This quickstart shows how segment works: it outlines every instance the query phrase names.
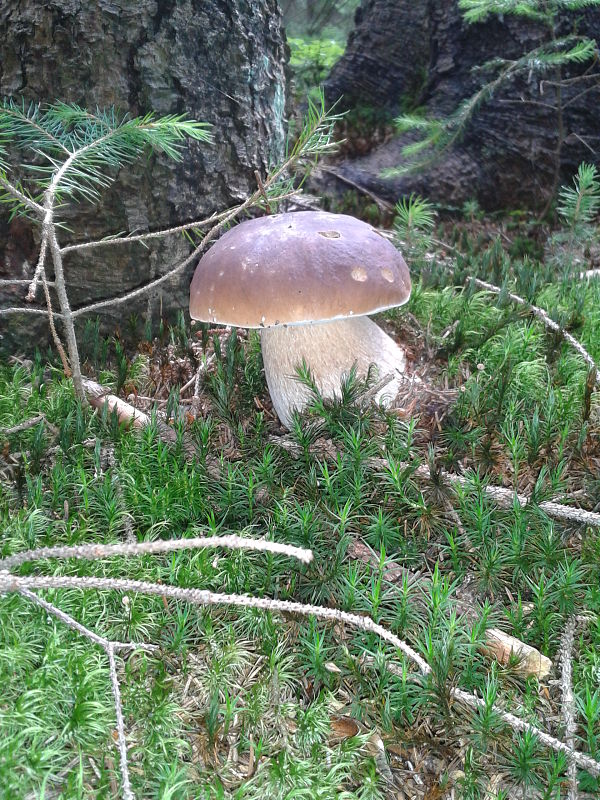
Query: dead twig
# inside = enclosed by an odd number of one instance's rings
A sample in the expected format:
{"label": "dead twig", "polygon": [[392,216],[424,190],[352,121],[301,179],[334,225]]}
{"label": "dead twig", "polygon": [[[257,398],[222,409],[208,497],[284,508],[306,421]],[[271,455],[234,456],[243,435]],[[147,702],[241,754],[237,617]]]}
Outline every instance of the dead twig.
{"label": "dead twig", "polygon": [[258,170],[254,170],[254,174],[257,184],[265,202],[265,209],[267,214],[271,214],[271,207],[269,199],[264,185],[262,179]]}
{"label": "dead twig", "polygon": [[340,181],[352,187],[362,194],[371,198],[381,210],[391,213],[394,211],[394,207],[391,203],[375,194],[370,190],[343,175],[339,170],[328,166],[320,165],[317,169],[322,172],[330,174]]}
{"label": "dead twig", "polygon": [[[399,650],[414,663],[423,675],[428,675],[432,669],[423,658],[405,642],[383,627],[369,618],[335,609],[288,601],[233,594],[222,594],[200,589],[188,589],[140,581],[105,578],[66,576],[37,576],[27,577],[15,576],[5,571],[0,571],[0,592],[20,592],[24,589],[79,589],[112,590],[164,596],[198,605],[223,605],[310,616],[346,624],[375,634]],[[527,731],[535,735],[542,744],[556,751],[564,753],[569,761],[593,775],[600,776],[600,763],[590,756],[575,750],[567,744],[548,734],[540,728],[494,705],[494,713],[514,730]],[[451,696],[456,700],[474,709],[487,707],[484,700],[456,687],[450,690]]]}
{"label": "dead twig", "polygon": [[[561,676],[560,681],[562,700],[562,711],[565,728],[565,739],[568,746],[575,748],[576,721],[575,700],[572,687],[572,663],[575,631],[577,624],[577,618],[573,616],[567,622],[561,638],[560,649]],[[569,783],[568,800],[578,800],[577,766],[570,761],[567,772]]]}
{"label": "dead twig", "polygon": [[284,555],[298,560],[303,563],[310,563],[313,557],[312,551],[307,549],[263,539],[253,539],[232,535],[223,536],[197,537],[168,540],[156,540],[144,542],[129,542],[109,545],[95,544],[68,546],[54,546],[23,551],[0,560],[0,569],[12,569],[24,563],[50,558],[78,558],[92,560],[114,556],[129,556],[164,553],[188,549],[219,548],[265,552]]}
{"label": "dead twig", "polygon": [[[60,620],[69,627],[103,648],[109,659],[109,667],[116,713],[117,729],[117,738],[120,755],[120,762],[124,800],[136,800],[131,790],[126,751],[126,742],[119,685],[116,673],[115,651],[142,649],[149,651],[159,650],[158,646],[128,642],[111,641],[95,633],[61,610],[46,601],[24,587],[18,591],[23,596]],[[2,574],[0,571],[0,583]]]}
{"label": "dead twig", "polygon": [[[506,292],[506,296],[513,302],[526,308],[534,316],[543,323],[546,327],[560,335],[584,360],[595,374],[595,383],[600,385],[600,370],[594,360],[577,339],[569,333],[551,318],[545,310],[537,306],[531,304],[523,298],[510,292]],[[476,286],[485,290],[499,295],[504,293],[504,289],[476,278],[468,279]]]}
{"label": "dead twig", "polygon": [[14,434],[34,427],[41,422],[45,422],[45,417],[43,414],[39,414],[15,426],[4,428],[0,428],[0,435],[6,436]]}
{"label": "dead twig", "polygon": [[[535,506],[551,517],[567,522],[581,524],[600,528],[600,513],[569,506],[553,501],[542,501]],[[523,507],[531,505],[531,498],[514,492],[514,490],[496,486],[485,485],[480,488],[484,494],[497,503],[500,507],[507,508],[513,507],[515,500]],[[438,477],[450,485],[470,488],[471,481],[467,475],[458,475],[441,470]],[[428,467],[423,464],[415,467],[407,462],[400,462],[394,466],[399,470],[411,470],[413,476],[430,481],[432,477]],[[271,436],[269,441],[293,454],[301,455],[302,451],[299,445],[285,436]],[[390,469],[390,464],[385,458],[375,457],[367,459],[366,464],[376,469]],[[326,451],[318,454],[327,457]]]}
{"label": "dead twig", "polygon": [[[549,674],[553,667],[552,661],[531,646],[497,628],[488,628],[485,632],[485,641],[481,648],[485,655],[493,658],[506,667],[514,657],[518,658],[518,662],[515,666],[515,672],[525,677],[535,676],[541,680]],[[419,587],[419,594],[415,599],[415,603],[422,603],[421,598],[428,594],[431,582],[428,577],[416,574],[388,559],[385,563],[382,578],[394,585],[402,582]],[[379,567],[379,557],[364,542],[356,540],[350,546],[349,555],[367,564],[375,569]],[[466,596],[459,587],[456,591],[456,609],[458,613],[465,616],[472,624],[480,620],[471,597]]]}

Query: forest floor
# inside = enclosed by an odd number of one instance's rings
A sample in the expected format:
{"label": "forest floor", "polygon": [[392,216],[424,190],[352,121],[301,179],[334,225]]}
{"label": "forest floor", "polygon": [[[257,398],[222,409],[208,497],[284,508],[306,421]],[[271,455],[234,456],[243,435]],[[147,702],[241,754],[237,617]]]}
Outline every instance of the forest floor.
{"label": "forest floor", "polygon": [[[379,316],[378,322],[406,348],[412,372],[419,376],[387,411],[365,403],[370,386],[349,378],[340,403],[316,402],[292,431],[283,430],[271,409],[256,335],[175,324],[131,354],[89,322],[80,338],[86,373],[153,418],[149,426],[128,429],[111,413],[79,405],[52,357],[17,359],[0,367],[0,554],[4,559],[29,549],[60,545],[133,543],[230,534],[307,548],[315,555],[308,565],[278,553],[208,549],[94,559],[52,558],[10,567],[14,575],[124,579],[160,584],[155,596],[130,589],[48,588],[38,594],[107,640],[157,645],[116,654],[116,677],[120,685],[131,787],[135,798],[322,798],[409,800],[598,797],[600,778],[528,730],[515,731],[507,711],[597,762],[600,758],[600,398],[594,372],[579,353],[526,306],[471,282],[472,276],[512,291],[549,312],[598,364],[600,360],[600,279],[579,274],[592,267],[590,252],[525,220],[485,219],[472,207],[469,220],[445,220],[432,235],[404,243],[415,284],[409,305]],[[0,799],[119,797],[121,776],[109,662],[103,649],[16,590],[0,596]],[[191,604],[169,593],[170,586],[308,604],[347,612],[330,622],[297,610]],[[496,629],[534,648],[529,661],[493,648]],[[410,646],[429,665],[425,675],[410,652],[399,649],[359,620],[373,620]],[[484,700],[476,710],[464,697],[473,694]]]}

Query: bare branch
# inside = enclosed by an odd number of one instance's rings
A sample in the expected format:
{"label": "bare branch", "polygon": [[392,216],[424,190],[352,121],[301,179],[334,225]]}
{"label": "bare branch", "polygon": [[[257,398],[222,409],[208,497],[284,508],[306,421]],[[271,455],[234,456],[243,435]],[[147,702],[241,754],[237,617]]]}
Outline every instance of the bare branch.
{"label": "bare branch", "polygon": [[[32,280],[28,279],[0,279],[0,286],[23,285],[30,285]],[[47,281],[48,286],[54,286],[54,282],[51,281]]]}
{"label": "bare branch", "polygon": [[[61,310],[63,316],[64,326],[70,362],[70,369],[76,394],[82,405],[87,403],[84,390],[77,342],[74,325],[74,317],[69,300],[65,282],[62,258],[56,234],[55,226],[52,220],[53,207],[49,207],[49,222],[44,221],[44,226],[47,227],[49,244],[52,255],[55,275],[56,292],[58,297]],[[49,307],[49,319],[51,319],[51,311]],[[60,357],[65,356],[63,350]],[[47,294],[47,303],[50,298]]]}
{"label": "bare branch", "polygon": [[0,571],[0,592],[19,591],[23,588],[35,589],[44,588],[69,588],[125,591],[151,595],[165,596],[199,605],[230,605],[314,616],[323,619],[341,622],[375,633],[403,652],[409,659],[415,663],[423,674],[428,674],[430,668],[424,659],[402,640],[386,629],[369,618],[336,609],[293,602],[233,594],[222,594],[200,589],[190,589],[134,580],[90,577],[62,576],[37,576],[29,577],[15,576],[5,571]]}
{"label": "bare branch", "polygon": [[[548,734],[538,727],[527,722],[512,714],[494,706],[495,713],[514,730],[532,733],[545,746],[556,751],[564,753],[570,763],[574,763],[591,774],[600,777],[600,763],[590,756],[573,749],[568,745]],[[483,699],[455,687],[451,692],[454,698],[463,702],[472,708],[486,708],[486,704]]]}
{"label": "bare branch", "polygon": [[45,420],[45,416],[43,414],[39,414],[15,426],[4,428],[0,428],[0,435],[7,436],[33,427]]}
{"label": "bare branch", "polygon": [[118,744],[120,755],[120,765],[121,771],[123,796],[124,800],[135,800],[134,796],[131,790],[128,767],[127,752],[127,747],[124,726],[120,690],[116,669],[115,656],[115,648],[113,643],[109,643],[106,649],[108,655],[111,684],[115,705],[117,734]]}
{"label": "bare branch", "polygon": [[48,248],[48,229],[46,225],[44,225],[42,238],[38,260],[33,277],[30,283],[28,292],[25,298],[26,302],[32,302],[35,298],[37,290],[37,286],[41,276],[44,272],[46,256]]}
{"label": "bare branch", "polygon": [[129,800],[134,800],[134,796],[131,791],[129,778],[126,742],[119,685],[116,671],[115,650],[138,650],[155,651],[159,650],[159,646],[140,643],[112,641],[100,636],[84,626],[72,617],[26,588],[19,591],[22,596],[41,607],[50,614],[56,617],[69,627],[103,648],[108,655],[111,684],[115,706],[118,744],[120,755],[120,763],[123,791],[123,797]]}
{"label": "bare branch", "polygon": [[95,544],[68,546],[55,546],[24,551],[0,560],[0,569],[11,569],[24,563],[49,558],[78,558],[92,560],[114,556],[131,556],[145,554],[156,554],[189,549],[216,548],[225,548],[239,550],[248,550],[285,555],[305,563],[310,563],[313,557],[312,551],[305,549],[268,540],[246,538],[235,535],[198,537],[169,540],[157,540],[144,542],[124,543],[107,545]]}
{"label": "bare branch", "polygon": [[262,195],[265,203],[265,209],[268,215],[271,213],[271,208],[269,199],[259,171],[254,169],[254,174],[257,184]]}
{"label": "bare branch", "polygon": [[102,647],[106,649],[110,643],[115,649],[122,650],[131,650],[142,649],[151,652],[156,651],[160,649],[158,645],[132,642],[127,642],[111,641],[97,634],[84,626],[72,617],[63,611],[59,609],[36,594],[26,589],[18,591],[20,594],[41,607],[50,614],[56,617],[66,625]]}
{"label": "bare branch", "polygon": [[[71,371],[65,351],[61,340],[56,329],[54,322],[54,313],[45,274],[44,268],[42,263],[41,275],[46,303],[48,314],[48,322],[52,337],[59,354],[65,375],[71,376]],[[32,287],[35,289],[32,282]]]}
{"label": "bare branch", "polygon": [[[288,601],[232,594],[221,594],[199,589],[188,589],[140,581],[104,578],[67,576],[39,576],[27,577],[15,576],[5,571],[0,571],[0,592],[19,592],[23,589],[67,588],[127,591],[150,595],[165,596],[199,605],[226,605],[310,616],[348,624],[359,629],[374,633],[404,653],[418,668],[423,675],[428,675],[432,670],[425,660],[405,642],[386,629],[369,618],[335,609]],[[600,763],[590,756],[579,752],[535,726],[495,706],[494,710],[502,720],[516,730],[531,732],[547,747],[564,753],[570,761],[594,775],[600,775]],[[450,689],[453,698],[475,709],[486,706],[484,700],[458,688]]]}
{"label": "bare branch", "polygon": [[[26,314],[42,316],[48,316],[48,312],[47,309],[41,309],[25,307],[9,307],[7,308],[0,308],[0,316],[15,314]],[[62,314],[54,312],[54,318],[62,318]]]}
{"label": "bare branch", "polygon": [[[523,298],[513,293],[507,293],[509,299],[519,305],[523,306],[538,319],[548,328],[556,332],[575,349],[588,365],[595,372],[595,380],[596,384],[600,384],[600,370],[593,359],[576,338],[562,328],[559,324],[552,320],[545,310],[531,304]],[[476,278],[471,278],[472,283],[477,286],[495,294],[500,294],[504,291],[499,287]]]}
{"label": "bare branch", "polygon": [[115,236],[103,239],[63,246],[61,250],[62,255],[69,252],[93,249],[98,247],[142,242],[175,234],[203,227],[215,222],[230,213],[231,208],[218,214],[214,213],[210,217],[190,223],[185,224],[167,229],[135,235],[123,236]]}
{"label": "bare branch", "polygon": [[[72,311],[73,318],[102,309],[108,306],[114,307],[127,302],[156,288],[174,277],[185,269],[204,252],[208,244],[222,229],[226,224],[248,208],[256,204],[262,195],[259,189],[243,203],[229,211],[207,233],[200,244],[182,261],[163,275],[156,279],[121,296],[102,300]],[[270,180],[264,185],[269,186],[275,179]],[[280,175],[281,170],[277,170],[276,178]]]}
{"label": "bare branch", "polygon": [[[572,687],[572,662],[575,632],[577,623],[577,619],[573,616],[567,622],[561,638],[560,649],[562,706],[563,719],[565,726],[565,737],[567,745],[574,749],[575,743],[576,724],[575,711],[575,700]],[[578,794],[577,769],[574,763],[570,761],[567,774],[569,781],[568,800],[577,800]]]}

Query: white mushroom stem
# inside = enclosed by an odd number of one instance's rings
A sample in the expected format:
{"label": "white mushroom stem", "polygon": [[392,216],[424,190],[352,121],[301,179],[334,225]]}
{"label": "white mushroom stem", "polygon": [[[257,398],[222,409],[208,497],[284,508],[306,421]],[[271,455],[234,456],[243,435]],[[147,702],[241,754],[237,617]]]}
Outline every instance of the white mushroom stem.
{"label": "white mushroom stem", "polygon": [[380,379],[389,374],[395,376],[375,396],[375,401],[389,404],[396,396],[406,368],[405,352],[382,329],[365,315],[327,322],[266,328],[261,331],[262,352],[267,382],[274,407],[282,423],[290,428],[294,409],[300,411],[312,400],[310,390],[299,380],[297,371],[302,362],[306,363],[322,396],[329,399],[339,397],[343,378],[348,375],[353,365],[357,366],[357,374],[362,377],[366,376],[370,365],[374,363]]}

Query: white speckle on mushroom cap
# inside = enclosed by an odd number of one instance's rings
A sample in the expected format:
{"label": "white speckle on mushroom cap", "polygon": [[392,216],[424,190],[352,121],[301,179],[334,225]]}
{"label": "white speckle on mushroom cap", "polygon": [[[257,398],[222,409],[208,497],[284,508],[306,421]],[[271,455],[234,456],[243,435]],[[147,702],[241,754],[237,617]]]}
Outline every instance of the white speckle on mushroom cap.
{"label": "white speckle on mushroom cap", "polygon": [[381,276],[387,281],[391,283],[395,282],[394,281],[394,277],[393,273],[390,269],[386,268],[382,268],[384,269],[381,269]]}
{"label": "white speckle on mushroom cap", "polygon": [[351,277],[356,281],[363,282],[368,279],[368,275],[367,270],[363,267],[354,267],[351,273]]}
{"label": "white speckle on mushroom cap", "polygon": [[341,234],[337,231],[333,230],[329,230],[327,231],[319,231],[318,234],[326,238],[332,239],[341,238]]}

